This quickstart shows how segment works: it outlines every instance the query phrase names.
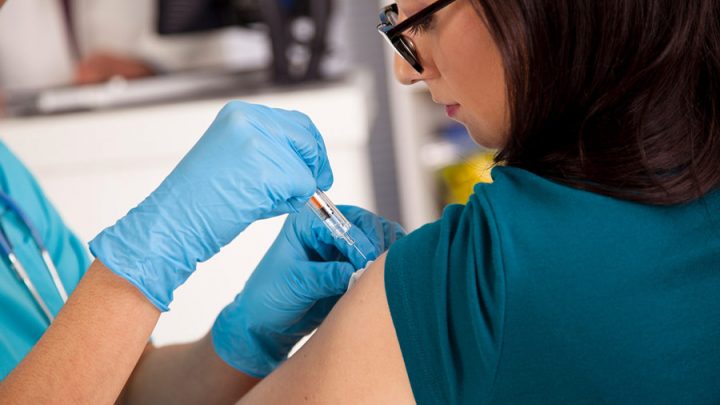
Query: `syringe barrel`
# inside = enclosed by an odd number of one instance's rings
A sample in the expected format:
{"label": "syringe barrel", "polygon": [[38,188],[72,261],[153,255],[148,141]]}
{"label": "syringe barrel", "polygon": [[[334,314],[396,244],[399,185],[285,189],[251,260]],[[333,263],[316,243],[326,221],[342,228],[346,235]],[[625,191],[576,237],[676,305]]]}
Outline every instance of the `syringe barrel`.
{"label": "syringe barrel", "polygon": [[351,224],[337,208],[327,196],[322,191],[318,190],[310,199],[307,204],[307,205],[319,218],[331,232],[334,237],[344,239],[351,245],[355,243],[347,234],[351,226]]}

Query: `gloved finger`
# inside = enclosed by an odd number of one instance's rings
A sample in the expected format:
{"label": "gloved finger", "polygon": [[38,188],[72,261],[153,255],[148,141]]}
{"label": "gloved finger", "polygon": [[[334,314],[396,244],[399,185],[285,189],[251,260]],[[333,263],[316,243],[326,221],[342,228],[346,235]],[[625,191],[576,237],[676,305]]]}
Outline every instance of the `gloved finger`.
{"label": "gloved finger", "polygon": [[288,329],[288,334],[303,336],[305,336],[311,332],[321,324],[338,301],[343,295],[336,295],[316,301],[299,320]]}
{"label": "gloved finger", "polygon": [[405,236],[406,232],[398,223],[386,219],[369,211],[356,207],[348,206],[341,207],[347,218],[361,229],[368,237],[380,253],[387,251],[392,244],[398,239]]}
{"label": "gloved finger", "polygon": [[312,195],[314,194],[318,186],[310,170],[300,158],[293,152],[287,152],[282,158],[275,162],[278,166],[278,172],[293,173],[292,178],[284,179],[268,179],[266,186],[272,195],[271,199],[277,202],[272,211],[276,214],[283,213],[299,212]]}
{"label": "gloved finger", "polygon": [[383,239],[383,229],[380,217],[369,211],[359,207],[348,205],[343,205],[338,207],[349,221],[361,231],[362,231],[370,242],[379,250],[382,248]]}
{"label": "gloved finger", "polygon": [[323,263],[312,263],[312,265],[302,266],[298,266],[296,276],[302,281],[302,285],[296,293],[304,298],[307,302],[312,302],[332,296],[341,294],[345,292],[355,268],[350,264],[346,262],[327,262]]}
{"label": "gloved finger", "polygon": [[[270,215],[293,212],[297,212],[317,188],[328,188],[332,183],[332,173],[328,159],[325,145],[317,129],[308,117],[300,112],[283,110],[240,102],[233,102],[227,109],[238,116],[238,120],[242,126],[251,127],[258,136],[249,138],[255,152],[270,169],[259,173],[261,183],[267,187],[268,196],[273,204],[268,211]],[[263,179],[263,174],[273,177]],[[288,176],[277,175],[285,172]]]}
{"label": "gloved finger", "polygon": [[289,142],[310,169],[317,183],[317,187],[325,191],[331,187],[333,182],[333,175],[327,154],[327,150],[323,139],[319,131],[309,117],[301,112],[296,111],[278,110],[283,112],[283,117],[294,123],[297,128],[297,131],[290,131],[286,133]]}
{"label": "gloved finger", "polygon": [[407,234],[403,227],[398,223],[381,218],[383,228],[384,240],[384,245],[382,250],[385,251],[389,249],[391,245],[399,239],[403,237]]}
{"label": "gloved finger", "polygon": [[368,261],[377,258],[379,252],[376,246],[376,242],[371,241],[368,237],[361,229],[353,224],[348,231],[348,235],[354,242],[351,246],[343,239],[334,237],[324,224],[316,217],[312,222],[312,232],[300,235],[305,239],[301,242],[306,246],[311,246],[321,257],[325,261],[342,259],[343,257],[351,263],[357,269],[364,268]]}
{"label": "gloved finger", "polygon": [[273,210],[273,215],[278,215],[294,213],[298,213],[302,211],[306,203],[312,195],[312,193],[297,197],[292,197],[284,201],[278,201],[275,206]]}
{"label": "gloved finger", "polygon": [[[377,219],[381,218],[368,211],[354,206],[339,206],[340,211],[348,218],[352,225],[347,234],[354,242],[351,246],[344,239],[336,239],[321,221],[308,208],[293,218],[294,233],[298,238],[302,246],[311,248],[306,250],[309,257],[313,257],[312,251],[316,252],[322,260],[327,261],[339,260],[343,257],[354,265],[356,269],[364,268],[369,260],[374,260],[383,250],[384,240],[382,223]],[[312,232],[307,232],[296,227],[312,227]]]}
{"label": "gloved finger", "polygon": [[289,199],[282,204],[289,210],[285,212],[300,213],[305,209],[306,204],[312,195],[312,193],[309,196],[295,197]]}
{"label": "gloved finger", "polygon": [[355,243],[351,246],[343,242],[338,245],[336,245],[338,248],[358,270],[364,268],[368,262],[377,259],[381,251],[378,247],[377,243],[372,241],[365,232],[357,226],[353,225],[348,231],[348,235],[352,238]]}
{"label": "gloved finger", "polygon": [[349,246],[343,239],[336,239],[311,210],[306,208],[300,212],[289,217],[283,233],[295,236],[298,244],[296,248],[305,252],[310,260],[336,261],[344,258],[354,265],[356,269],[364,268],[369,260],[374,260],[394,242],[397,234],[405,234],[400,226],[361,208],[352,206],[339,206],[340,211],[345,215],[352,224],[348,234],[355,243]]}
{"label": "gloved finger", "polygon": [[367,250],[369,260],[374,260],[382,253],[386,251],[399,237],[404,236],[405,232],[399,224],[395,223],[362,208],[351,206],[341,206],[340,208],[348,219],[364,233],[375,248],[373,252]]}
{"label": "gloved finger", "polygon": [[312,121],[306,116],[305,116],[308,126],[307,128],[310,134],[312,134],[315,140],[317,148],[317,155],[315,158],[315,164],[309,165],[315,177],[319,189],[326,191],[330,189],[334,181],[334,177],[327,153],[327,149],[321,134]]}
{"label": "gloved finger", "polygon": [[406,234],[403,228],[397,223],[358,207],[350,206],[341,206],[340,208],[348,219],[350,221],[361,229],[375,245],[380,252],[384,252],[398,239]]}
{"label": "gloved finger", "polygon": [[335,246],[332,237],[327,229],[322,223],[317,216],[309,207],[305,206],[298,212],[288,215],[279,236],[291,247],[290,251],[294,252],[299,260],[316,261],[337,261],[342,259],[342,256]]}

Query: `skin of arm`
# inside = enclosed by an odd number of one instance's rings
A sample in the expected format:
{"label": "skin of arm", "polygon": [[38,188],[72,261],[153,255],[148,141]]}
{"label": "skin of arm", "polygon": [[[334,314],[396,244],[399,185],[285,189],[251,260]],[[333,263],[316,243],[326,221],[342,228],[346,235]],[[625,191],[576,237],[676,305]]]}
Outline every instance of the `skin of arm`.
{"label": "skin of arm", "polygon": [[246,375],[232,368],[216,355],[210,335],[210,333],[197,342],[153,348],[149,345],[127,384],[118,404],[158,404],[162,403],[185,404],[222,404],[233,403],[252,388],[260,380]]}
{"label": "skin of arm", "polygon": [[160,313],[135,287],[106,268],[101,262],[95,260],[53,323],[26,358],[0,384],[0,397],[4,404],[29,403],[56,404],[99,404],[116,402],[122,391],[121,402],[136,403],[211,403],[238,397],[251,388],[257,380],[232,369],[216,356],[208,336],[192,344],[170,346],[159,349],[146,348],[149,337],[158,320]]}
{"label": "skin of arm", "polygon": [[404,404],[415,403],[386,298],[384,283],[385,255],[371,265],[360,280],[338,303],[312,338],[292,357],[242,398],[241,404],[270,403],[357,404],[381,403]]}

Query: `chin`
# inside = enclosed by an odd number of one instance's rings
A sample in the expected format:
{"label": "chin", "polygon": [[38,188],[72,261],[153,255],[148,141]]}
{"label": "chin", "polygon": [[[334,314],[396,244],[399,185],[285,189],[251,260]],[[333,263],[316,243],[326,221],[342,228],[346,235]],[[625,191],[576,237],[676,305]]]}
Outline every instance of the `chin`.
{"label": "chin", "polygon": [[501,149],[504,145],[506,140],[504,136],[499,135],[495,132],[488,131],[488,129],[480,130],[469,125],[465,125],[466,129],[467,129],[470,136],[476,144],[488,149]]}

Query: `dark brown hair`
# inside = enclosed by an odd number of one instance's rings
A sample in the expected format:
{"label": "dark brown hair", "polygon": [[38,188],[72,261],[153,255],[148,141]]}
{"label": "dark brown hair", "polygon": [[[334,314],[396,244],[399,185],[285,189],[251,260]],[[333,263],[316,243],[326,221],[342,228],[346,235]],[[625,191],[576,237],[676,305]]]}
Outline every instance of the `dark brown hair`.
{"label": "dark brown hair", "polygon": [[504,59],[511,116],[510,139],[496,160],[572,186],[628,200],[654,204],[675,204],[694,200],[720,185],[720,0],[471,0],[493,35]]}

